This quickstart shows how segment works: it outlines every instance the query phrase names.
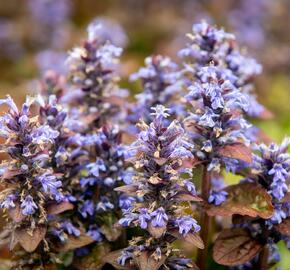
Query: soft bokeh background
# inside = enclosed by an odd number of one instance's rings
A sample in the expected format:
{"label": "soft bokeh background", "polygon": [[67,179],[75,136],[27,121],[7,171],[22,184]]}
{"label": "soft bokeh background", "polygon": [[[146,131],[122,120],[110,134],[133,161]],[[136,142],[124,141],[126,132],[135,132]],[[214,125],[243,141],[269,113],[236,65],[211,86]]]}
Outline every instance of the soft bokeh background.
{"label": "soft bokeh background", "polygon": [[[127,37],[122,34],[117,28],[114,34],[117,39],[126,48],[122,61],[123,86],[129,88],[133,94],[138,90],[136,86],[128,83],[126,79],[129,74],[137,70],[138,66],[142,65],[145,57],[153,53],[167,54],[177,61],[176,53],[184,44],[186,40],[184,34],[191,31],[192,23],[204,19],[235,33],[239,42],[249,54],[257,58],[264,68],[264,73],[256,80],[258,98],[274,115],[273,120],[261,121],[256,123],[275,140],[279,141],[290,132],[290,34],[289,30],[290,20],[290,0],[161,0],[8,0],[0,0],[0,97],[10,94],[20,103],[26,94],[35,92],[35,81],[46,68],[53,67],[62,72],[66,52],[79,43],[86,34],[86,25],[96,17],[119,22],[125,30]],[[290,254],[284,249],[284,254],[281,266],[285,270],[290,270]]]}

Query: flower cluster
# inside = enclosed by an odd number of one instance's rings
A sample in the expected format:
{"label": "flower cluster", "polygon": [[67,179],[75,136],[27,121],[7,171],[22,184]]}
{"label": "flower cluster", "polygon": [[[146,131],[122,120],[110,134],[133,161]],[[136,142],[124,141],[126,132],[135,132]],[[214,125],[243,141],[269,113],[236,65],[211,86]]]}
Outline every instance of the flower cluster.
{"label": "flower cluster", "polygon": [[169,124],[166,119],[169,115],[166,108],[160,104],[153,108],[154,121],[149,125],[142,121],[139,126],[142,130],[139,135],[137,140],[131,146],[132,163],[135,165],[136,173],[133,178],[133,184],[117,189],[129,194],[137,194],[137,201],[132,203],[131,207],[123,211],[123,216],[118,223],[126,227],[129,226],[138,227],[146,231],[144,237],[135,237],[130,243],[130,247],[124,251],[122,253],[118,260],[120,264],[124,265],[134,257],[134,261],[138,260],[140,253],[149,252],[153,257],[157,264],[161,261],[160,266],[163,265],[172,269],[183,269],[190,268],[190,260],[177,257],[178,255],[173,252],[171,244],[176,238],[186,239],[186,237],[192,234],[196,234],[200,228],[193,216],[185,213],[185,210],[191,207],[190,204],[181,206],[186,202],[200,200],[196,195],[194,184],[189,180],[180,178],[182,160],[193,158],[191,151],[192,145],[186,141],[184,131],[180,125],[175,121]]}
{"label": "flower cluster", "polygon": [[105,239],[112,241],[116,240],[120,235],[121,231],[116,229],[114,232],[112,229],[113,225],[116,223],[119,217],[118,209],[123,208],[129,208],[131,202],[135,199],[125,196],[121,196],[116,192],[113,191],[114,188],[125,183],[130,183],[131,179],[131,173],[130,168],[126,169],[124,162],[125,151],[121,143],[121,133],[117,127],[105,126],[95,134],[91,135],[83,135],[78,138],[79,145],[85,153],[82,163],[79,163],[77,173],[70,184],[72,197],[71,202],[76,205],[76,215],[72,219],[81,221],[87,234],[93,238],[96,242]]}
{"label": "flower cluster", "polygon": [[[290,140],[286,138],[281,145],[271,144],[267,146],[263,144],[251,148],[256,132],[245,119],[245,115],[263,117],[265,110],[257,104],[252,92],[251,79],[261,72],[261,66],[254,60],[242,54],[236,44],[234,36],[204,23],[194,25],[190,44],[179,53],[187,60],[182,71],[170,58],[159,55],[145,59],[145,66],[131,76],[131,80],[141,79],[143,92],[137,95],[137,102],[133,106],[125,101],[126,91],[119,88],[117,70],[122,49],[112,44],[123,43],[120,29],[108,21],[96,20],[88,28],[88,37],[83,46],[73,50],[67,60],[70,80],[54,71],[46,72],[40,84],[40,95],[27,98],[20,111],[9,96],[0,101],[0,105],[8,106],[9,111],[0,117],[1,150],[4,154],[0,169],[1,190],[0,195],[0,206],[7,217],[7,223],[0,237],[0,243],[8,244],[16,257],[15,268],[44,269],[69,257],[70,261],[60,263],[81,269],[106,268],[107,263],[118,269],[197,269],[195,263],[181,252],[185,245],[199,248],[197,263],[201,270],[206,269],[209,246],[213,243],[213,257],[216,262],[228,266],[242,265],[246,269],[265,269],[264,265],[278,261],[276,242],[283,240],[290,246],[289,224],[290,216],[289,187],[290,170],[290,156],[287,151]],[[212,229],[210,216],[234,216],[231,229],[223,229],[214,242],[210,238],[223,224]],[[223,175],[229,172],[242,175],[244,179],[238,184],[224,187]],[[140,117],[133,140],[122,128],[136,124]],[[111,33],[105,32],[105,24],[112,28]],[[199,169],[203,169],[202,179],[198,177]],[[124,145],[124,140],[131,141],[129,146]],[[183,90],[189,90],[184,97]]]}
{"label": "flower cluster", "polygon": [[223,73],[218,67],[212,66],[200,68],[198,75],[201,80],[188,87],[189,91],[186,97],[191,107],[189,115],[184,121],[190,135],[195,146],[194,152],[196,157],[203,162],[208,164],[208,171],[215,171],[219,172],[223,164],[228,171],[236,171],[240,162],[223,151],[228,147],[234,146],[237,144],[247,143],[243,132],[250,126],[241,113],[242,110],[247,110],[248,105],[247,100],[241,91],[238,89],[228,80],[223,79]]}
{"label": "flower cluster", "polygon": [[[67,98],[72,104],[80,106],[79,111],[86,116],[90,115],[91,118],[95,114],[94,120],[99,128],[105,123],[107,118],[111,118],[121,111],[120,97],[126,95],[126,91],[119,88],[117,84],[119,79],[116,72],[118,62],[123,50],[108,41],[104,41],[102,37],[98,38],[99,29],[101,25],[94,23],[88,27],[88,39],[84,42],[83,46],[75,48],[71,51],[67,60],[67,64],[69,69],[69,75],[72,86],[75,90]],[[118,115],[119,119],[122,116]]]}
{"label": "flower cluster", "polygon": [[37,116],[31,116],[30,109],[35,100],[28,98],[19,111],[12,99],[9,97],[1,101],[1,104],[6,104],[9,108],[9,112],[1,117],[1,137],[5,139],[5,143],[2,146],[2,151],[7,153],[11,157],[1,164],[1,179],[8,187],[2,192],[1,207],[8,210],[19,209],[21,215],[23,215],[20,223],[29,220],[34,220],[35,224],[44,223],[47,219],[47,213],[46,208],[49,203],[55,203],[60,202],[64,199],[61,190],[62,183],[59,179],[58,175],[54,174],[49,165],[55,141],[59,135],[58,131],[45,124],[41,126]]}
{"label": "flower cluster", "polygon": [[250,105],[246,113],[252,117],[267,117],[268,114],[263,106],[257,102],[256,97],[253,92],[253,87],[251,83],[252,79],[261,73],[262,69],[261,65],[257,63],[255,59],[249,57],[241,53],[236,43],[234,35],[226,32],[222,29],[218,29],[209,25],[204,21],[200,23],[192,26],[193,33],[189,37],[191,41],[186,47],[179,52],[179,56],[186,60],[185,69],[185,73],[189,73],[196,76],[200,68],[212,64],[223,69],[224,78],[230,81],[234,85],[242,90],[247,96],[248,102]]}
{"label": "flower cluster", "polygon": [[[253,174],[244,180],[242,181],[258,183],[271,195],[271,202],[274,208],[274,213],[269,219],[255,218],[241,218],[235,222],[235,227],[241,227],[249,230],[253,238],[258,240],[261,244],[265,245],[268,244],[270,249],[269,264],[275,255],[275,262],[279,261],[279,257],[277,253],[276,243],[283,239],[287,246],[290,246],[289,230],[287,233],[287,225],[289,228],[290,206],[288,195],[290,171],[290,155],[287,151],[290,143],[289,138],[287,138],[279,145],[273,143],[268,146],[262,144],[255,147],[256,152],[253,159]],[[252,268],[257,259],[256,257],[252,262],[248,263]]]}
{"label": "flower cluster", "polygon": [[177,64],[173,62],[170,58],[160,55],[145,58],[145,67],[143,67],[137,72],[130,76],[131,81],[141,80],[143,91],[136,96],[137,100],[137,107],[134,103],[132,110],[132,114],[128,117],[136,124],[140,118],[144,118],[145,122],[149,122],[153,119],[150,116],[150,108],[160,104],[169,107],[171,115],[178,116],[178,112],[182,109],[182,105],[178,102],[180,99],[179,95],[181,91],[180,71]]}

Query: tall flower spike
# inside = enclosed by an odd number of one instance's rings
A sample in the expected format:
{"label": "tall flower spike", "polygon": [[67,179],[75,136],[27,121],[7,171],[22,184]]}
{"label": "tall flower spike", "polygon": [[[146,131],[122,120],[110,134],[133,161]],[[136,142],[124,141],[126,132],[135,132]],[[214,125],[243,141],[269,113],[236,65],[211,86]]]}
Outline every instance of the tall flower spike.
{"label": "tall flower spike", "polygon": [[132,112],[128,119],[135,124],[142,118],[147,122],[151,121],[150,113],[151,107],[161,104],[168,107],[173,115],[174,114],[177,118],[179,112],[183,109],[182,104],[178,103],[179,99],[179,95],[182,88],[181,81],[179,80],[180,76],[180,72],[177,64],[173,62],[170,58],[160,55],[145,58],[145,67],[140,68],[139,71],[129,76],[131,81],[141,80],[143,90],[141,94],[136,95],[137,103],[132,105]]}
{"label": "tall flower spike", "polygon": [[94,124],[99,128],[105,123],[107,118],[112,119],[118,112],[118,119],[121,119],[120,113],[122,110],[120,98],[126,95],[126,91],[119,88],[117,84],[119,78],[116,72],[120,57],[122,53],[122,49],[107,41],[103,41],[103,37],[98,38],[98,29],[103,26],[90,25],[92,26],[88,28],[88,38],[81,47],[74,48],[70,53],[67,62],[71,84],[75,90],[70,93],[69,92],[66,100],[72,103],[72,105],[79,105],[81,116],[89,118],[93,118]]}
{"label": "tall flower spike", "polygon": [[[71,205],[65,201],[65,197],[62,191],[62,175],[57,173],[51,165],[54,151],[58,146],[57,144],[59,139],[60,133],[57,129],[57,122],[53,125],[49,125],[41,120],[41,108],[35,98],[27,98],[20,111],[11,98],[7,97],[6,99],[0,100],[0,104],[6,104],[9,108],[9,112],[0,117],[1,127],[1,136],[4,140],[2,147],[2,151],[8,154],[8,158],[3,161],[1,165],[1,182],[5,187],[0,194],[0,205],[8,215],[9,221],[5,229],[11,235],[11,239],[16,239],[10,249],[17,249],[17,242],[23,249],[18,264],[40,265],[50,258],[49,254],[55,253],[55,248],[59,243],[56,241],[51,245],[51,231],[56,225],[56,214],[60,213],[66,210],[71,209]],[[32,105],[37,113],[32,114]],[[42,256],[39,260],[35,257]]]}
{"label": "tall flower spike", "polygon": [[145,255],[151,265],[162,266],[172,269],[173,265],[185,269],[192,267],[193,263],[188,259],[184,259],[178,250],[172,248],[172,242],[177,239],[182,239],[186,242],[192,235],[198,239],[194,244],[202,248],[202,242],[198,237],[197,232],[201,229],[192,215],[186,214],[186,209],[191,207],[190,201],[200,201],[201,199],[196,196],[194,185],[186,179],[182,179],[180,175],[181,171],[182,161],[193,157],[191,151],[193,146],[186,141],[184,130],[175,120],[169,124],[166,118],[169,117],[167,110],[164,106],[160,105],[152,108],[154,119],[150,126],[143,124],[143,129],[140,133],[137,140],[130,146],[134,155],[130,159],[135,167],[135,173],[132,184],[124,187],[120,190],[129,194],[133,191],[138,195],[137,201],[132,203],[131,207],[123,211],[123,216],[119,222],[122,226],[138,227],[144,230],[144,236],[133,238],[130,242],[130,246],[122,252],[117,262],[123,266],[131,263],[140,262]]}
{"label": "tall flower spike", "polygon": [[253,91],[253,86],[251,83],[253,79],[262,72],[262,68],[260,64],[257,63],[255,59],[251,58],[244,54],[242,54],[236,43],[235,36],[222,30],[211,26],[204,21],[198,24],[194,24],[192,28],[193,33],[189,35],[190,41],[185,48],[179,52],[179,56],[185,60],[185,65],[184,72],[189,76],[198,77],[199,68],[212,64],[219,67],[223,72],[224,79],[228,80],[238,88],[241,88],[243,93],[246,95],[251,105],[246,112],[246,114],[252,117],[262,117],[260,118],[270,117],[270,113],[260,104],[259,104]]}
{"label": "tall flower spike", "polygon": [[[125,183],[130,183],[131,179],[131,173],[130,169],[126,169],[124,162],[125,150],[121,143],[121,133],[116,127],[105,126],[96,133],[92,135],[88,134],[81,137],[80,144],[81,149],[86,153],[91,155],[91,159],[86,158],[83,163],[78,166],[82,167],[74,178],[79,180],[71,182],[71,191],[73,195],[73,199],[72,203],[76,205],[76,212],[72,220],[79,221],[84,225],[86,233],[91,236],[98,242],[102,240],[115,241],[120,235],[121,231],[117,229],[112,230],[112,228],[117,221],[120,208],[128,209],[134,201],[133,197],[123,195],[119,197],[119,193],[114,191],[113,189]],[[89,152],[92,145],[94,148],[94,152]]]}
{"label": "tall flower spike", "polygon": [[189,93],[186,97],[191,107],[189,116],[184,121],[192,141],[195,145],[194,153],[197,158],[208,165],[206,170],[219,172],[222,166],[225,166],[228,171],[236,172],[245,162],[251,163],[251,154],[249,150],[248,156],[240,157],[235,158],[234,153],[228,153],[227,147],[234,149],[239,148],[247,149],[246,145],[247,141],[245,137],[245,132],[250,126],[242,116],[241,111],[246,110],[248,106],[246,97],[229,81],[223,79],[223,73],[218,67],[212,66],[201,68],[198,73],[203,81],[196,81],[193,85],[189,86]]}

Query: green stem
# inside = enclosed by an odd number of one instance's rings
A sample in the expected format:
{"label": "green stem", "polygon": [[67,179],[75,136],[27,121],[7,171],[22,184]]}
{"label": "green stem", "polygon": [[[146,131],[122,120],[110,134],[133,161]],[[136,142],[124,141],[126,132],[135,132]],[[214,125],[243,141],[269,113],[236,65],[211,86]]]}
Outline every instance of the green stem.
{"label": "green stem", "polygon": [[257,270],[267,270],[268,268],[268,260],[269,250],[267,245],[265,245],[259,255],[259,259],[257,265]]}
{"label": "green stem", "polygon": [[[206,268],[208,259],[209,239],[211,220],[209,216],[207,214],[204,208],[202,209],[200,225],[201,225],[201,237],[204,243],[204,249],[200,249],[198,253],[197,263],[200,269],[201,270],[205,270]],[[204,201],[207,202],[209,196],[211,184],[210,179],[210,175],[208,171],[207,170],[207,166],[204,166],[203,170],[203,174],[201,186],[202,192],[201,194]]]}

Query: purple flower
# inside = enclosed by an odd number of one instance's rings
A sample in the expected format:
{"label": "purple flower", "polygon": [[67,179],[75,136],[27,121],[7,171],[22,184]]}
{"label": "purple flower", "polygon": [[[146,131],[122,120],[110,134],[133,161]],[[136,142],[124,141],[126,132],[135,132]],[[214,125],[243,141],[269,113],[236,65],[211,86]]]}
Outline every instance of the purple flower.
{"label": "purple flower", "polygon": [[33,200],[32,196],[28,195],[27,195],[22,203],[21,202],[22,213],[27,216],[27,215],[31,215],[35,213],[36,209],[38,209],[38,207]]}
{"label": "purple flower", "polygon": [[16,197],[14,194],[9,194],[1,203],[1,208],[5,208],[7,209],[14,208],[15,206],[14,199],[15,201]]}
{"label": "purple flower", "polygon": [[55,138],[56,139],[59,135],[59,132],[56,130],[54,130],[47,125],[43,125],[45,126],[41,126],[33,131],[31,135],[35,144],[40,144],[53,143]]}
{"label": "purple flower", "polygon": [[37,180],[41,183],[43,191],[47,193],[51,193],[54,197],[60,197],[60,193],[58,189],[62,186],[62,182],[57,180],[56,176],[53,175],[49,172],[47,172],[37,177]]}
{"label": "purple flower", "polygon": [[92,22],[90,23],[87,29],[88,35],[88,40],[91,41],[97,40],[99,42],[104,43],[108,41],[118,46],[125,47],[128,41],[128,39],[124,30],[120,25],[113,20],[103,17],[99,17],[101,18],[97,18]]}
{"label": "purple flower", "polygon": [[130,248],[129,246],[129,248],[122,250],[121,256],[117,259],[118,264],[123,265],[121,266],[125,266],[126,260],[133,258],[134,255],[133,254],[132,250]]}
{"label": "purple flower", "polygon": [[191,267],[192,263],[191,265],[191,260],[186,258],[175,258],[173,257],[168,259],[168,266],[170,266],[170,269],[179,270],[183,270],[188,268]]}
{"label": "purple flower", "polygon": [[73,236],[79,237],[81,233],[80,230],[75,227],[72,223],[68,221],[64,221],[63,223],[62,221],[61,228],[63,229],[70,235],[75,235]]}
{"label": "purple flower", "polygon": [[273,168],[267,173],[270,175],[274,175],[274,179],[272,180],[277,181],[281,180],[283,181],[290,176],[289,172],[286,171],[281,164],[276,164],[278,163],[274,164]]}
{"label": "purple flower", "polygon": [[269,223],[274,224],[278,224],[282,222],[282,220],[287,218],[287,214],[286,213],[281,207],[276,205],[275,208],[273,216],[271,218],[271,222]]}
{"label": "purple flower", "polygon": [[197,221],[190,216],[183,216],[177,219],[176,219],[175,223],[179,228],[179,233],[185,236],[192,230],[195,232],[201,231],[199,230],[201,229],[200,227],[197,223]]}
{"label": "purple flower", "polygon": [[130,212],[130,208],[128,212],[128,210],[123,211],[123,216],[119,221],[118,223],[124,227],[129,227],[134,220],[136,220],[137,216],[137,215]]}
{"label": "purple flower", "polygon": [[100,199],[100,202],[97,203],[96,210],[99,211],[107,211],[115,208],[114,207],[114,206],[109,200],[106,196],[102,196]]}
{"label": "purple flower", "polygon": [[139,215],[138,219],[140,226],[142,229],[146,229],[148,225],[148,223],[151,219],[151,217],[146,208],[142,208],[138,211],[140,212]]}
{"label": "purple flower", "polygon": [[213,110],[207,107],[205,108],[205,112],[200,118],[198,124],[202,126],[209,127],[213,128],[216,124],[216,120],[218,116],[219,115],[215,114]]}
{"label": "purple flower", "polygon": [[103,160],[99,159],[94,163],[90,163],[87,167],[89,171],[93,176],[98,177],[99,177],[100,173],[100,171],[106,171],[106,167]]}
{"label": "purple flower", "polygon": [[175,148],[171,154],[170,157],[173,158],[189,158],[193,157],[193,156],[192,152],[186,149],[185,147],[181,146],[176,148]]}
{"label": "purple flower", "polygon": [[191,181],[185,180],[184,183],[184,185],[187,191],[189,191],[191,194],[196,195],[196,190],[195,186]]}
{"label": "purple flower", "polygon": [[136,202],[135,201],[135,198],[128,196],[122,195],[121,197],[120,195],[119,202],[119,207],[122,209],[127,210],[131,208],[132,207],[132,203]]}
{"label": "purple flower", "polygon": [[99,242],[102,240],[102,237],[100,232],[97,226],[95,225],[90,225],[88,232],[87,230],[87,235],[89,236],[96,241]]}
{"label": "purple flower", "polygon": [[211,190],[210,193],[208,200],[209,203],[212,203],[216,205],[216,206],[220,205],[225,201],[226,201],[228,194],[226,191],[221,191]]}
{"label": "purple flower", "polygon": [[87,215],[92,216],[93,216],[95,207],[94,208],[94,204],[93,201],[87,200],[81,205],[80,204],[79,211],[81,214],[83,218],[87,218],[89,216]]}
{"label": "purple flower", "polygon": [[273,181],[271,185],[270,184],[271,190],[271,194],[276,198],[279,200],[282,200],[287,192],[288,191],[288,187],[285,181],[284,179],[284,181],[280,179],[279,180]]}
{"label": "purple flower", "polygon": [[159,208],[153,212],[151,214],[152,221],[151,221],[153,226],[156,227],[162,227],[166,226],[166,225],[168,221],[168,217],[163,207],[161,207]]}
{"label": "purple flower", "polygon": [[169,115],[168,113],[169,109],[161,105],[156,105],[158,106],[150,108],[154,111],[154,112],[150,114],[156,117],[156,119],[163,119],[168,117]]}

